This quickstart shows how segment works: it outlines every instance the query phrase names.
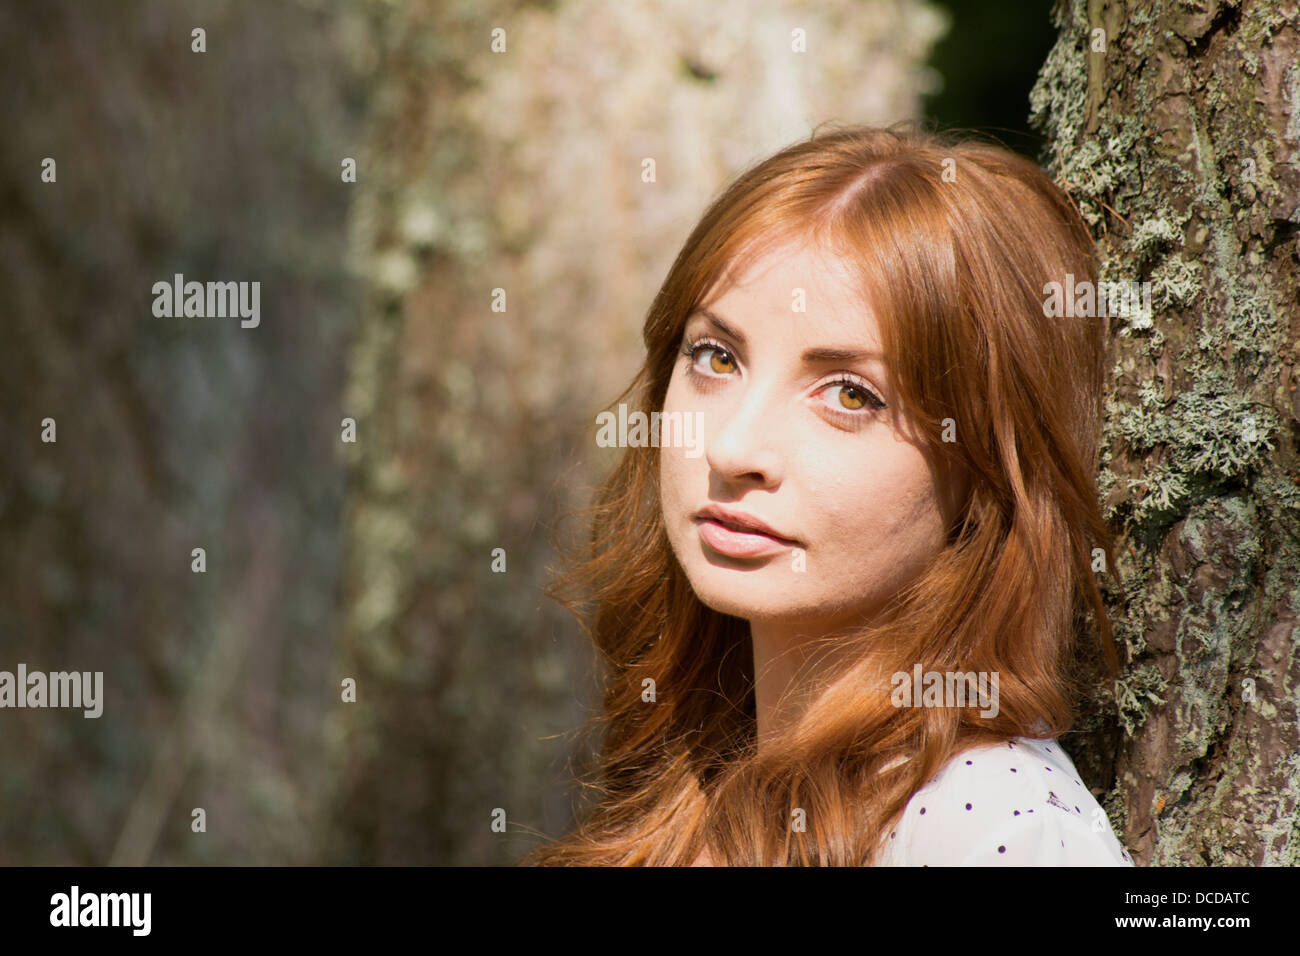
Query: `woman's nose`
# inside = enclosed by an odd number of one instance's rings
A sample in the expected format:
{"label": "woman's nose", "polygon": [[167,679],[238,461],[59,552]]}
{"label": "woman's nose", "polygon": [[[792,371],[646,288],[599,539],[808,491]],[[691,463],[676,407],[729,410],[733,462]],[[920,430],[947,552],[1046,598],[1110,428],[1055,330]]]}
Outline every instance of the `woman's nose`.
{"label": "woman's nose", "polygon": [[783,457],[780,452],[782,431],[786,426],[773,390],[752,386],[729,403],[715,408],[712,415],[706,416],[705,455],[711,469],[727,480],[749,480],[769,484],[778,483],[781,477]]}

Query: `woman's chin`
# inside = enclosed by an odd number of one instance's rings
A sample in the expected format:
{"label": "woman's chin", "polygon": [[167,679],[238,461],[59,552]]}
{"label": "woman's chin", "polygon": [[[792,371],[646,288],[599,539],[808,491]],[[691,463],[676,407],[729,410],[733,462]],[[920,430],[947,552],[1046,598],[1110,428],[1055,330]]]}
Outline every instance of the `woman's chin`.
{"label": "woman's chin", "polygon": [[760,571],[740,571],[710,567],[705,571],[687,576],[700,602],[716,612],[746,619],[784,619],[804,616],[811,610],[806,601],[800,601],[795,596],[784,593],[780,587],[775,585],[772,577]]}

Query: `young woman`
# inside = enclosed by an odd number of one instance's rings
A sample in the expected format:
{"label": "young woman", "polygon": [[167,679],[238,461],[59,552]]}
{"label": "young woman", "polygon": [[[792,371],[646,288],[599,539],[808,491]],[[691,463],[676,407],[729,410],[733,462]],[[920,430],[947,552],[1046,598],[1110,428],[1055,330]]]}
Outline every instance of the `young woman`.
{"label": "young woman", "polygon": [[[609,671],[592,804],[574,832],[526,857],[533,864],[1132,864],[1056,738],[1071,725],[1087,632],[1094,632],[1110,675],[1117,662],[1092,565],[1094,549],[1111,554],[1094,489],[1105,329],[1095,317],[1044,315],[1048,284],[1095,280],[1090,238],[1068,199],[1035,164],[997,147],[914,131],[855,127],[816,134],[746,171],[714,202],[679,253],[645,321],[646,363],[628,390],[641,412],[661,412],[665,441],[629,448],[596,499],[590,548],[553,593],[583,617]],[[688,415],[698,426],[694,448],[680,438]]]}

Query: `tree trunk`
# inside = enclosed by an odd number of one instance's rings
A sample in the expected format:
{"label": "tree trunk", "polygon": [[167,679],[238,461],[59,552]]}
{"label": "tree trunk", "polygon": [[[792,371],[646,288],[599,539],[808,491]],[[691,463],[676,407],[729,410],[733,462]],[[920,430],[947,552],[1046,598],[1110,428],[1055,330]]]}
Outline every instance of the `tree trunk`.
{"label": "tree trunk", "polygon": [[1297,720],[1300,620],[1300,395],[1296,388],[1300,352],[1300,241],[1300,15],[1295,0],[1184,3],[1156,0],[1133,7],[1114,0],[1079,0],[1056,9],[1060,35],[1032,94],[1033,122],[1050,137],[1047,165],[1066,186],[1097,236],[1104,280],[1151,282],[1152,314],[1109,319],[1113,367],[1108,386],[1101,489],[1108,515],[1122,533],[1116,570],[1103,575],[1128,663],[1110,701],[1110,720],[1089,722],[1079,757],[1095,774],[1115,776],[1103,803],[1140,865],[1294,865],[1300,861],[1300,725]]}
{"label": "tree trunk", "polygon": [[[570,824],[573,736],[594,704],[594,652],[568,615],[542,595],[555,562],[548,534],[556,514],[587,503],[593,482],[620,452],[595,446],[595,416],[627,386],[642,358],[641,322],[674,255],[714,192],[742,167],[835,117],[880,123],[919,115],[925,56],[944,22],[923,2],[827,2],[797,14],[730,0],[709,5],[491,2],[456,12],[439,0],[399,0],[373,9],[374,126],[358,167],[355,245],[369,294],[351,357],[345,417],[353,417],[343,602],[345,654],[334,680],[356,679],[357,702],[339,704],[333,739],[342,777],[332,803],[330,862],[463,864],[512,863],[543,834],[557,835]],[[792,26],[806,30],[807,53],[792,49]]]}

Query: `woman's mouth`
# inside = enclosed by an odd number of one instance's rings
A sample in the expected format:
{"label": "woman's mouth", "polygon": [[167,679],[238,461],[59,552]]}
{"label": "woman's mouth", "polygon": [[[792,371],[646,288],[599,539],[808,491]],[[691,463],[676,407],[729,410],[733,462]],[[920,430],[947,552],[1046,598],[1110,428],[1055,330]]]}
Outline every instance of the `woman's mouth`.
{"label": "woman's mouth", "polygon": [[731,524],[716,518],[700,515],[695,519],[701,538],[708,547],[725,556],[736,558],[753,558],[774,554],[791,547],[798,546],[795,542],[769,534]]}

